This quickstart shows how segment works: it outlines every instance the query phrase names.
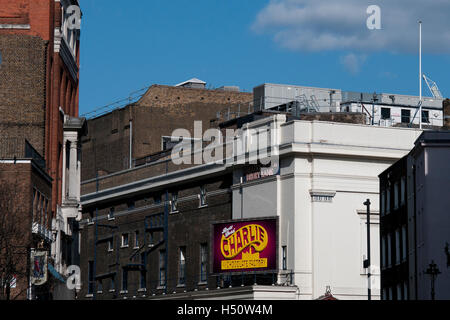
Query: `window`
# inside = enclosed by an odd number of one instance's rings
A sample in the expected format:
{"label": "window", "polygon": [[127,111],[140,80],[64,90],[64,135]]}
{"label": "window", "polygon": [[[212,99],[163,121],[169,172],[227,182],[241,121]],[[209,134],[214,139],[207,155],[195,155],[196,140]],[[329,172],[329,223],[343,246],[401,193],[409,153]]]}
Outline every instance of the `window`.
{"label": "window", "polygon": [[166,256],[165,250],[161,250],[159,256],[159,284],[162,288],[163,287],[166,285],[165,268],[165,254]]}
{"label": "window", "polygon": [[422,111],[422,122],[425,123],[430,123],[429,115],[429,111]]}
{"label": "window", "polygon": [[162,195],[160,194],[158,194],[153,197],[155,205],[156,204],[160,204],[162,201]]}
{"label": "window", "polygon": [[386,206],[385,197],[385,191],[382,191],[380,198],[381,202],[381,216],[385,216],[384,215],[386,211],[386,209],[385,204]]}
{"label": "window", "polygon": [[37,221],[36,220],[36,212],[37,212],[36,208],[36,204],[37,192],[35,188],[33,188],[33,212],[32,210],[33,214],[33,222]]}
{"label": "window", "polygon": [[402,109],[401,112],[401,123],[405,123],[409,124],[411,122],[410,117],[411,119],[411,112],[410,110]]}
{"label": "window", "polygon": [[102,279],[99,279],[97,282],[97,293],[101,294],[102,292],[103,294],[103,283]]}
{"label": "window", "polygon": [[399,184],[396,182],[394,185],[394,209],[398,209],[399,207]]}
{"label": "window", "polygon": [[400,192],[401,200],[400,200],[402,205],[404,205],[406,202],[406,178],[404,177],[401,178]]}
{"label": "window", "polygon": [[390,212],[391,207],[390,206],[390,190],[388,187],[386,194],[386,214],[389,214]]}
{"label": "window", "polygon": [[109,220],[113,220],[114,218],[115,208],[113,207],[111,207],[108,214],[108,218]]}
{"label": "window", "polygon": [[207,244],[201,244],[200,247],[200,282],[206,282],[207,280],[207,265],[208,255],[207,248]]}
{"label": "window", "polygon": [[200,189],[200,207],[203,207],[207,205],[206,196],[206,190],[205,186],[202,186]]}
{"label": "window", "polygon": [[89,261],[88,264],[88,294],[93,294],[94,292],[94,284],[95,286],[94,277],[94,263],[93,261]]}
{"label": "window", "polygon": [[49,200],[47,199],[45,199],[45,208],[44,221],[44,225],[47,229],[48,227],[48,215],[50,210],[49,205]]}
{"label": "window", "polygon": [[389,267],[391,266],[392,248],[392,243],[391,236],[389,233],[387,236],[387,266]]}
{"label": "window", "polygon": [[147,253],[143,252],[141,254],[141,260],[142,268],[140,272],[140,289],[146,289],[146,254]]}
{"label": "window", "polygon": [[128,203],[127,201],[128,210],[130,211],[135,209],[135,202],[133,201],[129,201]]}
{"label": "window", "polygon": [[92,211],[89,211],[88,224],[92,225],[93,223],[94,225],[94,211],[90,210]]}
{"label": "window", "polygon": [[283,270],[287,270],[287,246],[283,246],[282,249],[282,268]]}
{"label": "window", "polygon": [[397,299],[395,300],[402,300],[403,286],[400,284],[398,284],[397,287]]}
{"label": "window", "polygon": [[135,236],[134,240],[135,240],[134,244],[134,248],[139,248],[139,231],[137,231],[139,230],[135,231]]}
{"label": "window", "polygon": [[172,214],[173,213],[178,211],[178,192],[174,192],[175,193],[172,193],[171,210]]}
{"label": "window", "polygon": [[407,259],[407,236],[406,225],[405,225],[403,226],[402,227],[402,262],[405,262]]}
{"label": "window", "polygon": [[391,118],[391,109],[389,108],[381,108],[381,119],[386,120]]}
{"label": "window", "polygon": [[180,247],[179,250],[179,277],[178,284],[181,285],[185,285],[186,275],[186,247]]}
{"label": "window", "polygon": [[113,291],[115,291],[115,277],[113,277],[115,276],[111,277],[110,282],[110,289],[111,293]]}
{"label": "window", "polygon": [[122,234],[122,241],[121,246],[124,247],[128,247],[129,245],[129,237],[128,233],[124,233],[126,234]]}
{"label": "window", "polygon": [[385,269],[386,267],[386,237],[384,236],[382,237],[381,250],[381,265],[382,269]]}
{"label": "window", "polygon": [[408,286],[407,282],[404,282],[403,285],[403,298],[404,300],[408,300],[409,296],[408,298]]}
{"label": "window", "polygon": [[114,238],[109,239],[107,244],[108,252],[112,252],[114,250],[114,246],[113,239]]}
{"label": "window", "polygon": [[153,232],[149,232],[148,235],[148,244],[149,242],[148,246],[150,247],[154,246],[154,239]]}
{"label": "window", "polygon": [[400,264],[401,260],[401,248],[400,239],[401,241],[400,233],[400,229],[398,229],[395,231],[395,235],[396,251],[396,255],[395,253],[396,259],[396,265]]}
{"label": "window", "polygon": [[122,292],[127,292],[128,290],[128,271],[125,269],[123,269],[122,272]]}
{"label": "window", "polygon": [[42,194],[41,197],[41,208],[40,212],[41,218],[41,225],[44,226],[45,220],[45,200],[46,200],[44,196]]}

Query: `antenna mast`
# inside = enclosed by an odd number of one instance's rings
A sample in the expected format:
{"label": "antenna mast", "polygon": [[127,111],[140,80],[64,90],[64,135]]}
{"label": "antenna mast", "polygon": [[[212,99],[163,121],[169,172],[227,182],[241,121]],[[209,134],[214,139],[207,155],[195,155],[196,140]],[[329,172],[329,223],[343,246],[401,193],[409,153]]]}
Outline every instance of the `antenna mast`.
{"label": "antenna mast", "polygon": [[425,81],[430,91],[435,99],[443,99],[443,96],[438,87],[436,83],[436,82],[429,78],[424,74],[423,73],[423,78]]}
{"label": "antenna mast", "polygon": [[420,98],[419,105],[420,103],[419,118],[420,128],[422,131],[422,21],[419,21],[419,77],[420,83],[419,88],[420,94]]}

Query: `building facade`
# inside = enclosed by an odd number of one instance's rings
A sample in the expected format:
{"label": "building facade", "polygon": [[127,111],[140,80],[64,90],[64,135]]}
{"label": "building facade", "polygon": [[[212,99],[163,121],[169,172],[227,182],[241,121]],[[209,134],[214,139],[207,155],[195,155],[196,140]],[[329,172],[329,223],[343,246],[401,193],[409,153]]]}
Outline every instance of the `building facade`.
{"label": "building facade", "polygon": [[[51,232],[51,241],[48,248],[51,265],[56,274],[65,274],[66,268],[70,261],[64,251],[72,246],[71,234],[74,227],[74,222],[80,214],[79,190],[80,177],[79,138],[85,128],[83,120],[78,118],[79,72],[79,42],[80,30],[77,25],[81,17],[78,0],[27,0],[13,1],[1,0],[0,5],[0,112],[3,116],[0,120],[0,158],[5,160],[16,159],[39,158],[40,164],[51,179],[51,192],[48,211],[50,216],[47,227]],[[34,151],[32,156],[24,154],[24,143],[29,144]],[[17,206],[26,206],[22,202]]]}
{"label": "building facade", "polygon": [[[232,144],[236,144],[238,153],[222,162],[208,162],[201,165],[186,164],[177,165],[170,153],[163,153],[159,159],[128,169],[82,182],[83,228],[81,232],[82,246],[82,287],[81,298],[134,298],[155,299],[178,298],[201,299],[214,297],[223,298],[318,299],[329,289],[337,299],[367,299],[367,271],[363,265],[366,255],[365,201],[369,199],[375,204],[372,210],[372,287],[374,298],[379,298],[379,207],[379,173],[409,152],[421,131],[416,129],[369,126],[362,124],[298,120],[288,114],[268,112],[229,122],[220,129],[238,129]],[[213,273],[211,231],[215,223],[226,221],[252,221],[277,218],[276,267],[266,272]],[[161,230],[161,220],[156,219],[158,210],[152,216],[150,208],[159,207],[159,217],[166,215],[167,226],[157,239],[161,240],[144,253],[137,244],[133,252],[129,243],[142,243],[143,228],[148,231],[145,220],[155,218],[155,230]],[[269,146],[275,162],[268,166],[259,161],[265,153],[258,149],[260,132],[269,129]],[[206,282],[200,286],[202,264],[206,258]],[[224,200],[221,206],[211,205],[214,195]],[[108,293],[105,294],[103,278],[108,278]],[[126,272],[130,267],[135,269],[133,278]],[[201,205],[206,190],[207,208]],[[207,259],[204,250],[211,251]],[[144,197],[150,199],[146,206]],[[216,186],[207,182],[216,181]]]}
{"label": "building facade", "polygon": [[[0,272],[1,286],[0,300],[23,300],[33,297],[39,299],[51,299],[52,286],[56,284],[50,279],[42,286],[33,286],[30,277],[30,271],[32,266],[31,253],[32,248],[49,253],[52,241],[51,224],[52,220],[51,211],[51,189],[52,179],[45,170],[37,154],[33,157],[25,153],[21,159],[0,160],[0,212],[1,216],[0,229],[0,262],[2,267]],[[29,144],[26,148],[32,148]]]}
{"label": "building facade", "polygon": [[175,129],[184,128],[194,134],[194,121],[200,121],[205,130],[211,128],[211,120],[216,119],[217,114],[232,106],[237,110],[241,105],[243,111],[247,112],[254,96],[250,93],[222,90],[210,90],[203,88],[188,86],[189,87],[180,86],[151,85],[138,101],[123,108],[91,118],[88,123],[88,134],[82,139],[83,159],[82,181],[88,180],[96,177],[131,168],[151,160],[153,155],[167,148],[171,140],[171,134]]}
{"label": "building facade", "polygon": [[[448,164],[450,158],[449,147],[449,130],[441,131],[426,131],[418,138],[412,151],[406,156],[390,167],[380,175],[380,185],[382,214],[380,231],[382,262],[382,281],[383,299],[390,300],[397,300],[408,299],[415,300],[446,299],[450,297],[448,239],[450,224],[447,213],[448,204],[448,178],[450,174]],[[435,264],[434,270],[429,268]]]}

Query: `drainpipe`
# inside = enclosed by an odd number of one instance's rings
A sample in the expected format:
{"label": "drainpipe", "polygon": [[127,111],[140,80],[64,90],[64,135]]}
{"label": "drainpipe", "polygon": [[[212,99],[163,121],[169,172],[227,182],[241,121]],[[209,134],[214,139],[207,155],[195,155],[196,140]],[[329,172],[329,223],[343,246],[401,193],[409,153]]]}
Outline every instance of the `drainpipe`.
{"label": "drainpipe", "polygon": [[129,150],[129,167],[131,170],[132,166],[132,161],[133,163],[132,156],[132,147],[133,131],[132,121],[131,119],[129,123],[130,125],[130,133]]}

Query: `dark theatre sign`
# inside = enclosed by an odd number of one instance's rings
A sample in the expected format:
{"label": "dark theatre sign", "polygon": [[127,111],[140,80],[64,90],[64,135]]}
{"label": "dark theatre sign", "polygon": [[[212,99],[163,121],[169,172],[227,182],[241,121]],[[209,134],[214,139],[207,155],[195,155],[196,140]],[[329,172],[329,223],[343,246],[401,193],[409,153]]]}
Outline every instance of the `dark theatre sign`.
{"label": "dark theatre sign", "polygon": [[259,164],[255,165],[250,165],[245,168],[243,174],[243,183],[248,182],[265,178],[277,175],[281,174],[280,173],[280,168],[278,162],[275,162],[275,163],[267,165],[263,165]]}
{"label": "dark theatre sign", "polygon": [[220,273],[258,271],[277,270],[277,218],[246,221],[236,221],[225,223],[214,224],[212,244],[213,273]]}

